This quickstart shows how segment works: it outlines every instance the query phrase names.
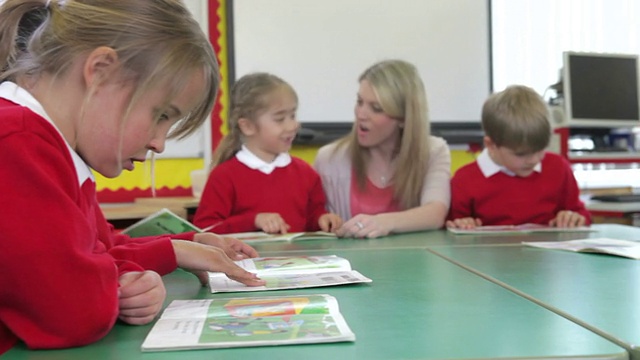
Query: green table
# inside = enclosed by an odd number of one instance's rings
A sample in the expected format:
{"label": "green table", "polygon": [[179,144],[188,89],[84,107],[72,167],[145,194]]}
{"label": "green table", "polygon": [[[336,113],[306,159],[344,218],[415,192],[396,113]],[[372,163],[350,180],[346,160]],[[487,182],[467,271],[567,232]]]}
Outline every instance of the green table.
{"label": "green table", "polygon": [[525,246],[503,245],[480,247],[442,247],[430,249],[435,253],[471,271],[559,314],[593,331],[627,349],[630,353],[632,359],[640,359],[640,277],[640,261],[607,255],[578,253],[535,248]]}
{"label": "green table", "polygon": [[481,246],[501,244],[512,244],[517,245],[524,241],[570,240],[591,237],[611,237],[625,239],[640,239],[640,229],[622,225],[610,224],[599,224],[592,227],[597,231],[591,232],[536,233],[532,234],[490,235],[455,235],[443,230],[438,230],[403,234],[373,239],[333,239],[286,241],[256,243],[251,244],[262,253],[294,253],[298,252],[303,253],[316,250],[362,250],[381,249],[418,248],[448,246]]}
{"label": "green table", "polygon": [[92,345],[81,348],[51,351],[29,351],[19,344],[5,355],[7,359],[185,359],[423,359],[525,359],[572,358],[627,359],[627,353],[624,349],[578,325],[458,266],[424,249],[404,249],[311,251],[307,254],[336,254],[349,259],[355,269],[373,279],[374,283],[321,288],[237,294],[210,294],[207,288],[201,288],[193,275],[178,271],[165,277],[170,299],[329,293],[337,298],[342,312],[357,338],[354,343],[342,343],[150,353],[142,353],[139,348],[151,326],[129,326],[118,324],[106,338]]}

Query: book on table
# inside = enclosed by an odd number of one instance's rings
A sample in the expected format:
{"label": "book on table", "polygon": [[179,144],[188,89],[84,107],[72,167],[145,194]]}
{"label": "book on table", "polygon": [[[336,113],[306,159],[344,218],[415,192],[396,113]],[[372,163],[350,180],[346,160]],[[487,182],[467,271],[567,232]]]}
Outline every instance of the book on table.
{"label": "book on table", "polygon": [[317,231],[313,232],[298,232],[282,234],[273,234],[262,232],[246,232],[226,234],[223,235],[233,237],[248,243],[253,243],[273,241],[289,241],[308,240],[331,239],[336,239],[337,235],[330,232]]}
{"label": "book on table", "polygon": [[527,224],[513,225],[500,225],[478,226],[471,229],[461,229],[448,227],[447,231],[457,235],[470,235],[493,234],[525,234],[541,232],[592,232],[597,230],[587,226],[574,227],[570,228],[550,226],[541,224],[525,223]]}
{"label": "book on table", "polygon": [[590,238],[588,239],[582,239],[565,241],[549,242],[522,242],[527,246],[550,249],[578,252],[607,254],[639,260],[640,258],[640,242],[607,238]]}
{"label": "book on table", "polygon": [[163,312],[148,334],[141,347],[142,351],[163,351],[197,349],[242,347],[355,341],[355,335],[351,330],[340,312],[337,300],[328,294],[317,295],[229,298],[187,300],[174,300]]}
{"label": "book on table", "polygon": [[247,286],[229,278],[223,273],[209,272],[209,285],[212,293],[223,292],[241,292],[274,290],[302,288],[330,286],[372,282],[372,280],[352,269],[349,260],[333,255],[325,256],[289,256],[267,257],[240,260],[235,263],[246,270],[257,274],[261,279],[267,281],[265,286]]}
{"label": "book on table", "polygon": [[202,232],[202,230],[183,218],[174,213],[167,208],[163,208],[126,228],[121,232],[135,238],[136,237],[151,236],[167,234],[176,234],[195,231],[198,232]]}
{"label": "book on table", "polygon": [[[185,219],[166,208],[163,208],[126,228],[121,232],[132,237],[153,236],[167,234],[175,234],[194,231],[199,232],[214,230],[213,227],[201,229]],[[228,234],[220,234],[221,236],[237,238],[248,243],[268,241],[285,241],[300,240],[323,239],[334,239],[338,237],[332,232],[314,231],[316,232],[300,232],[281,234],[271,234],[263,232],[247,232]]]}

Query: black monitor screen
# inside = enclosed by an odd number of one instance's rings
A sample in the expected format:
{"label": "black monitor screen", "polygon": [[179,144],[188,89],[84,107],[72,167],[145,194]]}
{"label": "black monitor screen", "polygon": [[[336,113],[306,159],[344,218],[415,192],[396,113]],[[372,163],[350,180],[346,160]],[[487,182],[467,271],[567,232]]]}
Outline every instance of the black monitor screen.
{"label": "black monitor screen", "polygon": [[573,119],[616,120],[639,120],[637,58],[629,56],[594,56],[578,54],[570,54],[569,60],[570,94],[571,110]]}

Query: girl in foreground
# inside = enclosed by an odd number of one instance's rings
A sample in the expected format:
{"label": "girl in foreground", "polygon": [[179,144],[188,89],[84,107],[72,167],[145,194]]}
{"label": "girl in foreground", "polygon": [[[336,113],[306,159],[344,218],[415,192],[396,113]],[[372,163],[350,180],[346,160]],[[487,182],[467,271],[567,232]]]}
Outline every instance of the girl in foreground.
{"label": "girl in foreground", "polygon": [[5,0],[0,8],[0,173],[3,190],[0,194],[0,203],[7,208],[0,220],[0,355],[21,339],[29,348],[58,348],[84,345],[102,338],[118,319],[131,324],[149,323],[160,310],[165,297],[165,290],[160,276],[179,267],[195,271],[222,271],[232,278],[249,285],[262,285],[262,281],[236,266],[226,254],[256,256],[254,250],[237,242],[228,243],[212,234],[199,234],[188,240],[172,240],[166,236],[133,240],[123,235],[117,235],[105,220],[97,203],[92,169],[107,177],[117,177],[123,169],[133,170],[135,162],[143,162],[148,151],[162,153],[167,136],[188,135],[203,122],[210,111],[218,88],[218,67],[210,44],[181,2],[174,0],[67,0],[63,2],[38,0]]}

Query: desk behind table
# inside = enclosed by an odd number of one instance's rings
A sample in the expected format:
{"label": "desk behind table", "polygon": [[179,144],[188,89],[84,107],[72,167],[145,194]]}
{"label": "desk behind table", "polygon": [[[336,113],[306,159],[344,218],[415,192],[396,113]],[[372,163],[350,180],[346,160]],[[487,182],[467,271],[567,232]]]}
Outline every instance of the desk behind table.
{"label": "desk behind table", "polygon": [[135,199],[135,203],[141,205],[161,207],[181,209],[186,213],[185,219],[192,221],[194,215],[197,209],[199,204],[200,198],[195,197],[191,196],[179,196],[175,197],[144,197]]}
{"label": "desk behind table", "polygon": [[640,226],[640,202],[607,202],[591,200],[584,203],[586,207],[590,212],[594,223],[600,223],[605,222],[636,226]]}
{"label": "desk behind table", "polygon": [[81,348],[51,351],[27,351],[21,343],[6,354],[7,359],[181,359],[353,359],[503,359],[526,358],[530,359],[575,358],[627,359],[627,353],[624,349],[580,326],[458,266],[424,249],[375,249],[310,251],[310,255],[336,254],[350,260],[354,268],[372,279],[374,283],[334,287],[234,294],[210,294],[207,288],[200,287],[195,277],[180,270],[164,277],[169,294],[167,300],[196,298],[292,295],[326,293],[336,297],[343,315],[356,335],[355,343],[319,344],[152,353],[142,353],[139,346],[152,326],[131,326],[117,324],[107,337],[97,343]]}
{"label": "desk behind table", "polygon": [[100,205],[106,220],[113,224],[116,229],[123,229],[144,218],[164,208],[167,208],[181,217],[186,218],[187,216],[187,212],[183,207],[177,206],[166,206],[146,204],[129,203],[125,204],[102,204]]}

